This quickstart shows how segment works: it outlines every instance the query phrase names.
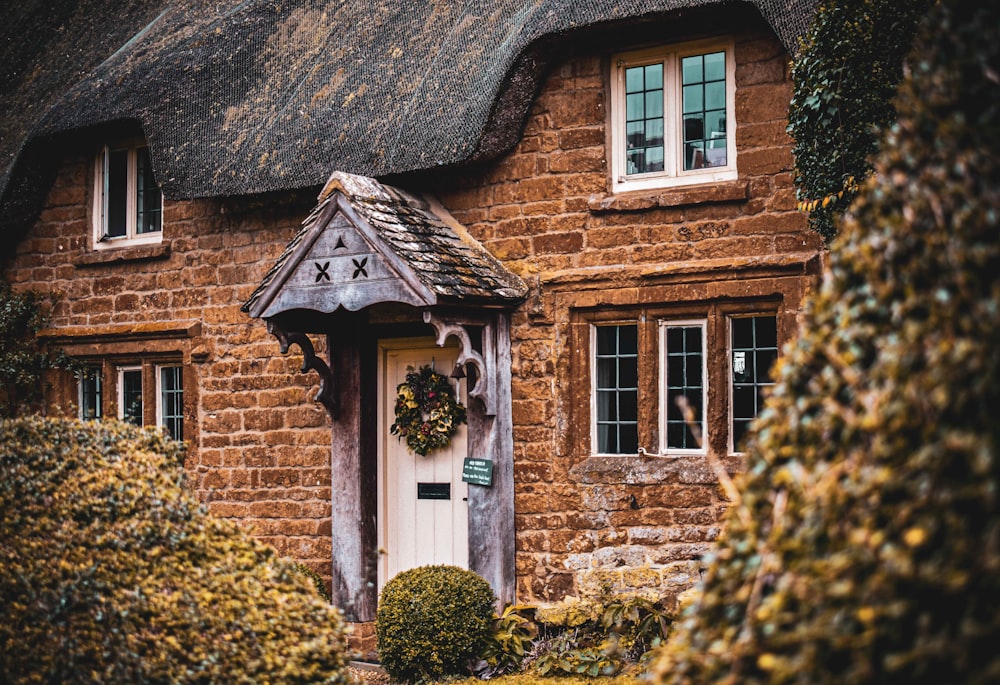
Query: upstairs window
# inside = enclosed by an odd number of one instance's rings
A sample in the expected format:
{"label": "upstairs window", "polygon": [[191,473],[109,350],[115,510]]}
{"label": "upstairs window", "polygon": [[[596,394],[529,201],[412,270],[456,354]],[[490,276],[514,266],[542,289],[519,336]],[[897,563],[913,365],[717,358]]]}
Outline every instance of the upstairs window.
{"label": "upstairs window", "polygon": [[135,244],[146,244],[160,242],[162,233],[162,194],[154,178],[148,147],[143,144],[124,144],[104,147],[98,155],[95,173],[95,205],[94,209],[95,245],[98,249]]}
{"label": "upstairs window", "polygon": [[694,43],[621,54],[615,57],[612,64],[612,161],[613,191],[620,192],[735,180],[737,176],[734,122],[735,67],[731,42]]}

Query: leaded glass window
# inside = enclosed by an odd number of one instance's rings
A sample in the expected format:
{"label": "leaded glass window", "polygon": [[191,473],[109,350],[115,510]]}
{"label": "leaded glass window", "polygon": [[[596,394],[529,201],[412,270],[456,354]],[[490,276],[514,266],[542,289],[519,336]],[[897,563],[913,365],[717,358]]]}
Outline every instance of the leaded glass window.
{"label": "leaded glass window", "polygon": [[776,316],[753,316],[749,317],[734,317],[730,319],[731,343],[731,433],[732,445],[735,450],[740,450],[749,426],[761,409],[766,389],[775,384],[770,372],[778,354]]}
{"label": "leaded glass window", "polygon": [[83,420],[96,420],[102,418],[103,414],[102,405],[103,397],[102,384],[102,369],[98,366],[86,366],[78,373],[78,396],[79,418]]}
{"label": "leaded glass window", "polygon": [[638,330],[635,324],[595,326],[595,392],[596,414],[595,420],[597,451],[602,454],[636,454],[638,450]]}
{"label": "leaded glass window", "polygon": [[174,439],[183,440],[183,381],[182,366],[164,366],[159,368],[160,379],[159,415],[159,422]]}
{"label": "leaded glass window", "polygon": [[737,180],[735,141],[733,135],[735,80],[732,43],[727,40],[712,40],[632,52],[617,56],[611,84],[612,136],[611,170],[614,191],[633,190]]}
{"label": "leaded glass window", "polygon": [[683,131],[684,135],[684,170],[723,166],[727,165],[726,120],[726,54],[722,51],[681,58]]}
{"label": "leaded glass window", "polygon": [[137,425],[143,425],[143,402],[142,369],[138,368],[124,368],[119,370],[119,417],[124,421]]}
{"label": "leaded glass window", "polygon": [[626,92],[626,124],[627,174],[635,174],[664,170],[664,118],[663,63],[632,67],[625,70]]}
{"label": "leaded glass window", "polygon": [[702,449],[705,443],[705,423],[706,379],[704,350],[705,346],[705,326],[703,322],[680,322],[663,324],[663,347],[666,399],[664,408],[666,444],[666,449]]}

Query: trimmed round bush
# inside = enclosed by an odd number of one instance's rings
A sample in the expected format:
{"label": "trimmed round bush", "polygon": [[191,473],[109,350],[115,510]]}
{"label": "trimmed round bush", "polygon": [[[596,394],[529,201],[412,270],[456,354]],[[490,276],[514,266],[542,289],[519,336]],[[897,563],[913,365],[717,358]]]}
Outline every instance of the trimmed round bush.
{"label": "trimmed round bush", "polygon": [[470,662],[480,655],[490,635],[496,597],[487,581],[472,571],[448,565],[435,565],[406,570],[393,578],[383,587],[377,612],[376,629],[380,662],[390,676],[399,681],[419,682],[451,675],[469,674]]}
{"label": "trimmed round bush", "polygon": [[184,485],[182,446],[155,432],[116,422],[85,422],[29,417],[0,423],[0,683],[120,683],[348,683],[347,647],[340,613],[318,597],[309,580],[285,560],[232,525],[209,515]]}

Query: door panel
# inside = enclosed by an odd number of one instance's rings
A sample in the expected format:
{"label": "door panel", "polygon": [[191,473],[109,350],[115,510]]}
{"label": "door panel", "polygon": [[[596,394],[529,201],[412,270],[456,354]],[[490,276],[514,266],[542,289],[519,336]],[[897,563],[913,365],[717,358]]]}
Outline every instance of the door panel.
{"label": "door panel", "polygon": [[[390,578],[403,570],[428,564],[449,564],[468,568],[468,485],[461,480],[463,460],[467,455],[467,428],[462,424],[447,447],[422,456],[410,452],[405,442],[389,432],[394,419],[394,407],[397,385],[405,381],[408,368],[430,365],[446,375],[454,368],[458,352],[456,348],[439,348],[428,340],[408,341],[406,347],[395,341],[387,341],[380,347],[379,422],[379,510],[380,514],[379,539],[379,589]],[[462,381],[459,397],[464,404],[466,387]]]}

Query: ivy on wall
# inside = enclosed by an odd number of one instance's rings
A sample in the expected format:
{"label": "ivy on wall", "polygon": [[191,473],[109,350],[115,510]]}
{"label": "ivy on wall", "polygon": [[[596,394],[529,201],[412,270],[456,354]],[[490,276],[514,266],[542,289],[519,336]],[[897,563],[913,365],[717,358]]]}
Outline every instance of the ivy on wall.
{"label": "ivy on wall", "polygon": [[43,374],[47,369],[72,367],[70,361],[60,352],[47,351],[41,347],[37,339],[37,334],[45,325],[44,296],[34,291],[15,291],[7,282],[0,280],[0,417],[12,416],[37,407],[42,400],[44,391]]}
{"label": "ivy on wall", "polygon": [[918,22],[933,3],[928,0],[827,0],[821,4],[792,69],[793,93],[789,114],[789,132],[795,140],[796,178],[800,209],[809,213],[810,226],[830,241],[835,233],[833,217],[843,213],[856,195],[859,183],[872,172],[870,157],[877,151],[878,131],[892,124],[896,117],[893,98],[903,72],[903,62],[911,47]]}

